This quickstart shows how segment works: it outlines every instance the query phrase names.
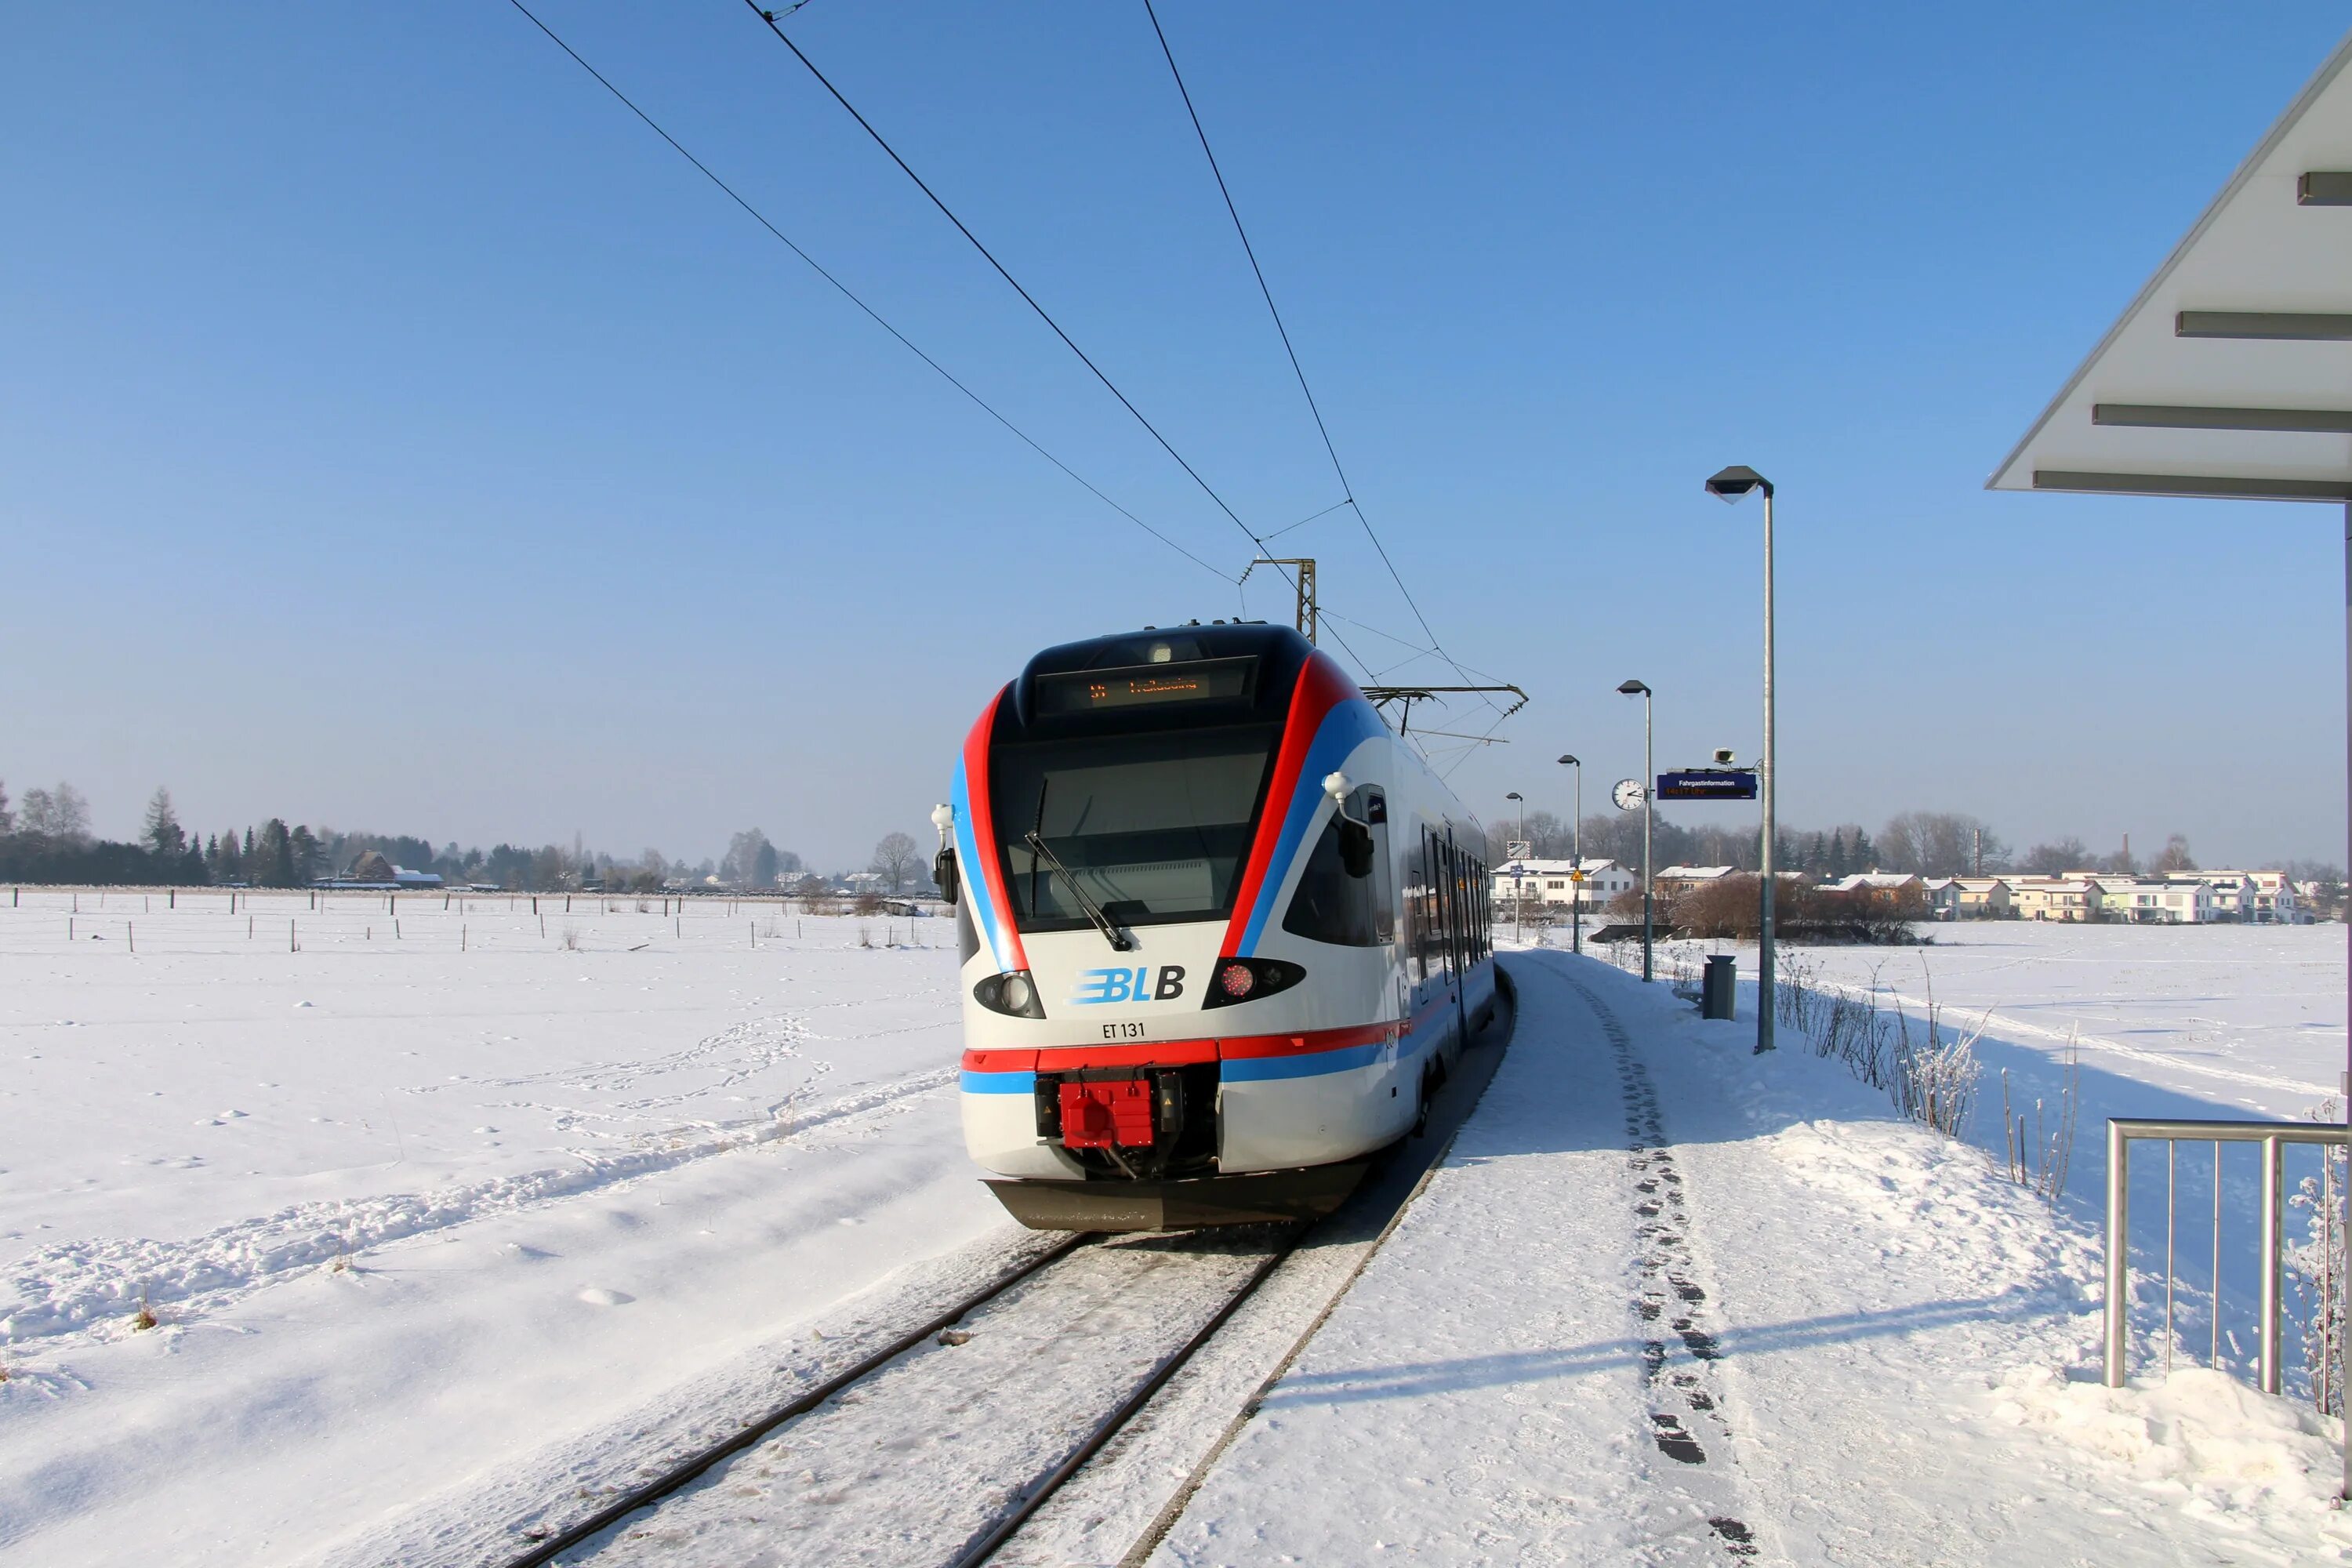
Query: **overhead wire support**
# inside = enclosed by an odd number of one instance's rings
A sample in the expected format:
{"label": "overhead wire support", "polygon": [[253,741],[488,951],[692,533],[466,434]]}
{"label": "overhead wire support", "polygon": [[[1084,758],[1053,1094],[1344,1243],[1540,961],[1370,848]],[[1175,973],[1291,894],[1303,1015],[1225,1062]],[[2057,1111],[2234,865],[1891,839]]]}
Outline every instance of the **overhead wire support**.
{"label": "overhead wire support", "polygon": [[1144,0],[1145,8],[1205,157],[1274,322],[1343,491],[1342,505],[1351,509],[1433,647],[1466,683],[1472,673],[1447,654],[1357,499],[1276,302],[1204,129],[1151,0]]}
{"label": "overhead wire support", "polygon": [[[1213,574],[1238,586],[1239,579],[1208,563],[1126,508],[1045,447],[923,350],[775,225],[592,65],[520,0],[509,3],[576,64],[730,199],[845,298],[978,407],[1076,483],[1138,527]],[[796,5],[784,8],[784,16],[800,7]]]}

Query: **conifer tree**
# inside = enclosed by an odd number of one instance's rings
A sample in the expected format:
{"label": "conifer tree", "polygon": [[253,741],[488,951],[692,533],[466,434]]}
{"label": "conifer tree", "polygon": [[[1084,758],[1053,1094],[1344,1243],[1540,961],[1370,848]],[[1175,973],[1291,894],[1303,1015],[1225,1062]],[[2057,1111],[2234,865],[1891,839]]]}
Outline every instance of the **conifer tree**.
{"label": "conifer tree", "polygon": [[1875,869],[1877,852],[1864,829],[1858,826],[1851,853],[1852,863],[1856,871],[1868,871]]}
{"label": "conifer tree", "polygon": [[1827,873],[1832,879],[1843,879],[1848,873],[1848,858],[1845,843],[1842,829],[1833,830],[1827,853]]}
{"label": "conifer tree", "polygon": [[168,789],[159,785],[149,802],[142,837],[147,847],[162,861],[175,861],[188,847],[185,832],[178,822]]}

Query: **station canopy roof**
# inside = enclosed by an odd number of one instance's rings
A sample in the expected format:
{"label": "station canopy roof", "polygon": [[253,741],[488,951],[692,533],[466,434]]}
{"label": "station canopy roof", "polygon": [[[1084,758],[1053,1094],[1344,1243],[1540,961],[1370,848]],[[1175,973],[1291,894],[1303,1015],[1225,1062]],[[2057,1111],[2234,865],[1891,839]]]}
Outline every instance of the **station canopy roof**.
{"label": "station canopy roof", "polygon": [[2347,37],[2263,139],[1989,482],[1993,489],[2352,501],[2352,36]]}

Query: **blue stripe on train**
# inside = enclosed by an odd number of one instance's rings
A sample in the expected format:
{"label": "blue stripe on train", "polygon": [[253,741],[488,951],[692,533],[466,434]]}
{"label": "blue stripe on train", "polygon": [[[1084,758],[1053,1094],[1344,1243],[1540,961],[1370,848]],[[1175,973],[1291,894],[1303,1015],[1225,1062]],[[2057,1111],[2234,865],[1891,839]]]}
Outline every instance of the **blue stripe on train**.
{"label": "blue stripe on train", "polygon": [[961,1087],[964,1093],[995,1094],[1034,1094],[1035,1074],[1032,1071],[983,1072],[963,1069],[961,1075]]}
{"label": "blue stripe on train", "polygon": [[993,846],[983,847],[979,844],[972,826],[969,780],[965,763],[960,757],[954,774],[951,796],[961,888],[970,915],[998,971],[1012,970],[1012,946],[1004,935],[1003,913],[998,910],[987,878],[987,864],[982,857],[993,853]]}
{"label": "blue stripe on train", "polygon": [[1222,1082],[1269,1081],[1344,1072],[1374,1066],[1380,1062],[1383,1047],[1379,1041],[1361,1046],[1287,1057],[1230,1058],[1219,1064]]}

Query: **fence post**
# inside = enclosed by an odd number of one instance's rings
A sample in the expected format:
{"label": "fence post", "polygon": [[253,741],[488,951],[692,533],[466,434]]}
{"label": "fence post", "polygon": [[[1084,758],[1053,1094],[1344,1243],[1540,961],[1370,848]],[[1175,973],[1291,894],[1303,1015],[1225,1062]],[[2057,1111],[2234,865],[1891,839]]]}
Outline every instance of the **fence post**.
{"label": "fence post", "polygon": [[2107,1126],[2107,1196],[2105,1224],[2105,1290],[2104,1336],[2105,1385],[2121,1388],[2126,1383],[2127,1346],[2126,1312],[2129,1272],[2128,1257],[2128,1173],[2129,1142],[2117,1121],[2110,1118]]}
{"label": "fence post", "polygon": [[2262,1182],[2261,1378],[2263,1392],[2275,1395],[2281,1392],[2283,1357],[2281,1353],[2283,1203],[2282,1163],[2283,1146],[2274,1133],[2262,1140]]}

